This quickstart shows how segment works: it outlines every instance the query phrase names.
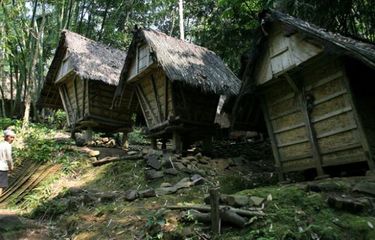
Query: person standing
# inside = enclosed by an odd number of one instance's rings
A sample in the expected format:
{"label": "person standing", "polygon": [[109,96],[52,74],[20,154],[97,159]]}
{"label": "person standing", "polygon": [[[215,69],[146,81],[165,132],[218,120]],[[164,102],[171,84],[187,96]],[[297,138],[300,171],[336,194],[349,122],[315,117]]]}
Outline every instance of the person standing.
{"label": "person standing", "polygon": [[13,142],[15,138],[15,133],[11,130],[8,129],[4,131],[4,141],[0,142],[0,195],[2,195],[4,189],[8,187],[8,173],[12,171],[13,169],[12,149],[11,145]]}

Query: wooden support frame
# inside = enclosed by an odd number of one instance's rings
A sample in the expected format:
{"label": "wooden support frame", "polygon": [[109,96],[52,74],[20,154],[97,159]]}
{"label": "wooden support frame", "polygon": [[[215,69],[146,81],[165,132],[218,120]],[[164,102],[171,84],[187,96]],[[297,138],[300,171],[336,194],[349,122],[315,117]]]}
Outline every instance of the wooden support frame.
{"label": "wooden support frame", "polygon": [[158,93],[156,84],[154,76],[151,73],[151,83],[153,92],[157,107],[157,110],[159,122],[162,122],[162,114],[161,105]]}
{"label": "wooden support frame", "polygon": [[82,106],[82,117],[85,117],[86,109],[86,97],[89,96],[85,94],[87,94],[86,91],[87,93],[86,87],[87,89],[87,81],[89,80],[85,79],[82,79],[83,83],[83,91]]}
{"label": "wooden support frame", "polygon": [[74,85],[74,92],[76,101],[76,105],[77,109],[76,108],[77,116],[79,119],[81,116],[81,114],[79,104],[77,84],[77,80],[78,76],[76,74],[73,81]]}
{"label": "wooden support frame", "polygon": [[353,107],[352,112],[353,110],[353,115],[357,123],[362,146],[365,152],[368,164],[370,171],[375,171],[375,160],[373,154],[370,149],[367,136],[364,131],[361,118],[360,117],[357,111],[356,107],[355,100],[353,97],[352,91],[350,86],[348,77],[347,76],[346,70],[343,66],[342,69],[343,73],[343,82],[348,92],[348,97],[347,99],[349,102]]}
{"label": "wooden support frame", "polygon": [[165,75],[164,78],[164,92],[165,90],[164,95],[165,99],[164,103],[165,105],[164,120],[167,120],[168,119],[169,105],[168,107],[169,103],[169,80]]}
{"label": "wooden support frame", "polygon": [[271,123],[269,114],[268,110],[266,106],[266,101],[264,95],[261,95],[260,103],[261,105],[262,110],[264,114],[264,117],[266,124],[269,136],[271,140],[271,145],[274,157],[275,157],[275,163],[278,175],[278,178],[280,182],[285,180],[283,173],[283,169],[282,167],[280,154],[277,146],[277,142],[276,138],[274,134],[272,123]]}
{"label": "wooden support frame", "polygon": [[144,110],[144,116],[146,116],[145,111],[146,110],[150,113],[151,117],[155,123],[156,121],[157,123],[157,119],[153,111],[152,110],[151,106],[146,97],[141,86],[138,83],[136,86],[136,90],[139,97],[142,101],[139,102],[146,104],[145,105],[146,109],[141,108]]}

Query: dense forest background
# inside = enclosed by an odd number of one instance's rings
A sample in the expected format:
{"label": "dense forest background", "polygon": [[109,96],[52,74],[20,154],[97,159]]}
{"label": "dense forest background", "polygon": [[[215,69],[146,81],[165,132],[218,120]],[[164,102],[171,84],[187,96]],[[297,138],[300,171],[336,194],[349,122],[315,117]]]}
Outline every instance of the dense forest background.
{"label": "dense forest background", "polygon": [[[2,0],[0,8],[0,116],[12,117],[16,116],[23,117],[25,126],[28,122],[30,110],[36,110],[36,102],[60,35],[61,29],[68,29],[111,46],[125,50],[130,43],[134,26],[158,29],[172,36],[179,37],[179,0],[21,0]],[[273,8],[301,18],[322,27],[341,34],[374,42],[375,38],[375,0],[221,0],[184,0],[184,23],[186,40],[206,47],[214,51],[224,59],[234,72],[238,72],[241,54],[251,47],[254,29],[258,26],[257,13],[264,8]]]}

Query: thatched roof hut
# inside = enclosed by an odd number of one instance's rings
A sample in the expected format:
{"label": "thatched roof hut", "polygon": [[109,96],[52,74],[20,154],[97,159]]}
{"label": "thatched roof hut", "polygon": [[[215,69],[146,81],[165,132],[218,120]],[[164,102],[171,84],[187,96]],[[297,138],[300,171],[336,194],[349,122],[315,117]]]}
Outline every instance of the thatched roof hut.
{"label": "thatched roof hut", "polygon": [[216,109],[220,95],[236,95],[240,88],[240,81],[214,52],[202,47],[174,38],[155,30],[138,29],[135,33],[121,75],[120,85],[117,92],[119,96],[126,88],[134,88],[143,111],[148,128],[149,135],[155,138],[169,138],[171,134],[177,138],[183,137],[192,139],[199,136],[190,130],[194,129],[203,134],[203,130],[213,129]]}
{"label": "thatched roof hut", "polygon": [[[112,131],[130,127],[129,120],[130,115],[127,111],[117,112],[111,110],[112,102],[112,98],[119,80],[121,69],[126,56],[126,52],[112,48],[84,37],[78,34],[65,30],[62,31],[60,40],[46,78],[39,100],[39,105],[43,107],[56,108],[64,108],[68,115],[68,120],[69,124],[78,128],[84,128],[90,125],[97,130]],[[123,106],[127,110],[132,106]]]}
{"label": "thatched roof hut", "polygon": [[[275,160],[281,174],[293,171],[315,169],[318,175],[328,173],[338,165],[351,164],[365,164],[369,169],[374,169],[375,144],[375,108],[374,101],[375,91],[369,87],[369,82],[375,72],[375,45],[367,42],[357,40],[327,31],[309,23],[277,11],[267,10],[260,14],[261,26],[258,31],[259,36],[248,56],[248,60],[243,68],[243,85],[237,101],[235,110],[238,116],[240,109],[247,109],[254,113],[262,109],[272,143]],[[242,116],[252,116],[252,113],[243,112]]]}

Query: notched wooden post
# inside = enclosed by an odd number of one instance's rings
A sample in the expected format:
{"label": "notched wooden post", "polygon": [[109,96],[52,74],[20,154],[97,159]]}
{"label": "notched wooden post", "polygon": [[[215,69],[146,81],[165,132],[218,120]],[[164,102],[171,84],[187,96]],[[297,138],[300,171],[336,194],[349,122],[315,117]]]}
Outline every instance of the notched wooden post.
{"label": "notched wooden post", "polygon": [[216,236],[220,235],[221,225],[220,213],[219,198],[219,187],[214,187],[209,190],[210,197],[211,211],[211,229],[214,236]]}

